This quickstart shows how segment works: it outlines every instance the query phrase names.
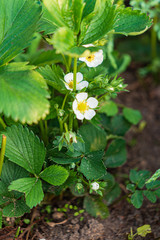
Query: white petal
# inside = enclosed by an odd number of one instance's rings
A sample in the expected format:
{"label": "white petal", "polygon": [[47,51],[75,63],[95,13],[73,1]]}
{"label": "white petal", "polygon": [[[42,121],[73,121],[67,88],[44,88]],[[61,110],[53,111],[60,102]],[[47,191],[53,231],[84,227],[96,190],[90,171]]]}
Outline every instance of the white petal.
{"label": "white petal", "polygon": [[87,66],[90,67],[95,67],[95,60],[91,61],[93,62],[86,61]]}
{"label": "white petal", "polygon": [[68,86],[69,85],[65,83],[65,86],[68,90],[73,91],[73,89],[72,89]]}
{"label": "white petal", "polygon": [[75,112],[77,119],[82,120],[84,119],[84,114],[80,113],[80,111],[76,111],[76,114]]}
{"label": "white petal", "polygon": [[84,115],[85,119],[90,120],[96,115],[96,112],[94,110],[90,109],[87,111],[86,111]]}
{"label": "white petal", "polygon": [[89,99],[88,97],[87,104],[88,104],[90,108],[96,108],[98,104],[98,100],[96,98],[92,97],[90,97]]}
{"label": "white petal", "polygon": [[85,57],[81,57],[80,59],[79,57],[79,60],[85,62],[86,58]]}
{"label": "white petal", "polygon": [[89,84],[87,81],[84,81],[80,82],[78,85],[77,83],[76,90],[81,90],[86,87],[87,88]]}
{"label": "white petal", "polygon": [[76,74],[76,82],[81,82],[83,79],[83,74],[79,72]]}
{"label": "white petal", "polygon": [[82,46],[86,47],[94,47],[94,45],[92,44],[87,44]]}
{"label": "white petal", "polygon": [[64,80],[68,83],[72,80],[73,80],[73,73],[69,73],[64,76]]}
{"label": "white petal", "polygon": [[80,93],[76,95],[76,100],[77,98],[78,102],[81,102],[87,99],[88,95],[88,93],[83,92],[81,93]]}
{"label": "white petal", "polygon": [[73,102],[72,107],[73,111],[76,111],[77,109],[78,103],[77,105],[77,101],[76,98]]}

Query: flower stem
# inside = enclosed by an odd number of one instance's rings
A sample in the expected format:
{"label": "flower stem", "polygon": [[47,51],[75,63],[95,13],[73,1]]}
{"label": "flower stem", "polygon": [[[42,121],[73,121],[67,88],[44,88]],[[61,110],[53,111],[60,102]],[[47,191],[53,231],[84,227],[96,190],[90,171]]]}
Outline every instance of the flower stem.
{"label": "flower stem", "polygon": [[4,129],[7,127],[3,119],[0,117],[0,123]]}
{"label": "flower stem", "polygon": [[5,152],[6,146],[6,141],[7,137],[4,135],[2,135],[2,142],[1,146],[0,159],[0,177],[1,175],[3,165]]}
{"label": "flower stem", "polygon": [[71,112],[69,115],[69,130],[72,131],[73,127],[73,114]]}
{"label": "flower stem", "polygon": [[66,100],[68,96],[69,92],[67,92],[63,101],[61,109],[63,110],[65,105]]}
{"label": "flower stem", "polygon": [[68,127],[67,123],[64,123],[64,126],[67,134],[68,131]]}
{"label": "flower stem", "polygon": [[74,60],[74,64],[73,73],[73,90],[76,91],[76,81],[77,67],[77,59],[75,56]]}

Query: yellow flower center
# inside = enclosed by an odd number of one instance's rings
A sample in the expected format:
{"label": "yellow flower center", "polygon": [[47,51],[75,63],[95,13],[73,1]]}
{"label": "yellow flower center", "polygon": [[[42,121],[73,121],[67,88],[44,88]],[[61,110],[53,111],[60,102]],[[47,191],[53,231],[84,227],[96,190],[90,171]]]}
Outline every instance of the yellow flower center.
{"label": "yellow flower center", "polygon": [[79,102],[77,108],[81,113],[83,113],[90,108],[88,107],[90,106],[88,106],[86,101],[82,101],[84,102]]}
{"label": "yellow flower center", "polygon": [[70,81],[68,84],[69,88],[72,89],[73,89],[73,81]]}
{"label": "yellow flower center", "polygon": [[93,54],[91,55],[90,55],[87,57],[86,58],[87,61],[91,62],[95,59],[95,55]]}

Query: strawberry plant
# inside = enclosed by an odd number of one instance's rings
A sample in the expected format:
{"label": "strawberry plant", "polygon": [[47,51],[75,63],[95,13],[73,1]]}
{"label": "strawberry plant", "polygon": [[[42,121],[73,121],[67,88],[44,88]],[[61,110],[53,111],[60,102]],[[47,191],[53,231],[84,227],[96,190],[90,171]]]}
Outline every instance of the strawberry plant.
{"label": "strawberry plant", "polygon": [[[137,124],[141,118],[141,114],[135,110],[119,106],[112,101],[120,91],[125,91],[126,86],[106,58],[105,49],[107,45],[106,39],[109,34],[138,35],[149,29],[153,22],[146,14],[116,4],[111,0],[45,0],[41,1],[25,0],[0,0],[0,7],[1,11],[0,20],[0,121],[1,139],[0,137],[1,151],[0,204],[3,216],[10,217],[16,217],[21,216],[42,201],[46,192],[58,195],[68,189],[76,196],[84,196],[84,208],[94,216],[100,216],[104,218],[108,216],[108,207],[120,194],[120,188],[114,177],[107,169],[119,167],[126,162],[126,145],[124,136],[132,124]],[[120,115],[118,109],[122,110]]]}

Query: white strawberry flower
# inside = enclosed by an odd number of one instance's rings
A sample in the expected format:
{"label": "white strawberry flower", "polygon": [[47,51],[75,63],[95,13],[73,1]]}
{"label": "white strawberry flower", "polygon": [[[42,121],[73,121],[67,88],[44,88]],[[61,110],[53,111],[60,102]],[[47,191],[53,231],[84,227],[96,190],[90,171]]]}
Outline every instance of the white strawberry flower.
{"label": "white strawberry flower", "polygon": [[88,98],[88,93],[83,92],[76,95],[76,99],[73,102],[73,103],[72,107],[75,114],[77,118],[77,119],[82,120],[84,119],[91,120],[96,114],[95,110],[92,110],[97,107],[98,103],[97,99],[93,97]]}
{"label": "white strawberry flower", "polygon": [[95,191],[97,191],[99,188],[100,187],[98,183],[97,182],[93,182],[92,184],[91,182],[91,189]]}
{"label": "white strawberry flower", "polygon": [[[100,50],[97,52],[93,52],[89,55],[87,57],[83,57],[79,58],[79,60],[84,62],[86,63],[88,67],[96,67],[102,63],[103,61],[103,52],[104,51]],[[95,45],[91,44],[87,44],[89,45],[82,45],[85,47],[92,47]]]}
{"label": "white strawberry flower", "polygon": [[[78,72],[76,75],[76,90],[81,90],[86,87],[87,88],[89,84],[87,81],[83,81],[83,77],[82,73]],[[68,90],[73,91],[73,81],[74,77],[73,73],[69,73],[65,75],[64,77],[65,83],[65,85]]]}

